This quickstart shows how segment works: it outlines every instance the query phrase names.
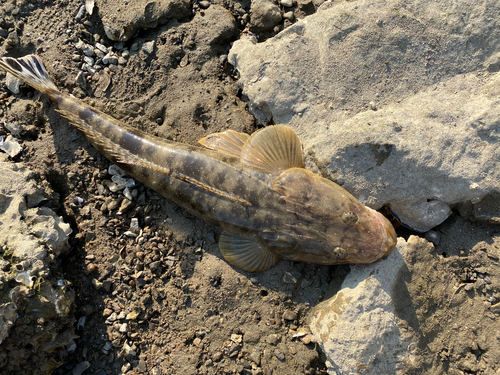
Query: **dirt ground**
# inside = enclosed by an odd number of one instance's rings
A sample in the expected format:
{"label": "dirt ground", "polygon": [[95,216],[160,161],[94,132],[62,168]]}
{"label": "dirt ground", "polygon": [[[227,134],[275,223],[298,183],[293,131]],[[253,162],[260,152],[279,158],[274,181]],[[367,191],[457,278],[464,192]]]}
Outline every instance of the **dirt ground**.
{"label": "dirt ground", "polygon": [[[200,221],[138,182],[130,186],[131,201],[121,191],[109,191],[110,165],[66,120],[62,119],[49,99],[24,86],[19,95],[12,95],[3,84],[0,88],[0,116],[4,121],[22,124],[23,130],[17,138],[24,150],[14,158],[1,157],[27,166],[52,188],[51,201],[44,202],[73,226],[70,251],[59,260],[60,271],[75,292],[74,321],[76,347],[41,353],[26,343],[20,330],[6,340],[8,359],[3,355],[4,373],[105,374],[326,374],[324,357],[311,335],[293,335],[307,330],[306,315],[314,305],[337,290],[349,266],[323,266],[282,261],[269,271],[252,274],[232,268],[221,257],[217,244],[219,229]],[[144,131],[176,141],[194,144],[205,135],[230,129],[250,133],[255,130],[253,117],[248,114],[235,73],[225,60],[231,44],[245,28],[250,2],[215,1],[206,9],[192,3],[192,16],[138,33],[124,45],[132,52],[125,62],[81,79],[82,55],[74,45],[79,38],[92,45],[98,42],[110,47],[116,44],[105,37],[101,17],[107,10],[96,7],[93,15],[76,22],[75,15],[82,2],[69,0],[0,2],[5,14],[0,17],[0,27],[8,32],[0,37],[10,56],[39,53],[57,87]],[[431,284],[419,284],[425,292],[417,302],[427,310],[415,319],[428,320],[419,349],[420,362],[413,367],[430,373],[493,374],[500,350],[498,316],[488,309],[500,300],[500,231],[499,226],[471,223],[455,215],[440,227],[441,243],[429,256],[415,257],[413,280],[423,280],[437,261]],[[449,295],[431,292],[445,280],[456,280],[467,293],[450,303]],[[152,53],[141,47],[151,41],[156,42]],[[51,322],[32,322],[47,331]],[[440,337],[441,347],[429,338]],[[0,136],[10,132],[0,127]]]}

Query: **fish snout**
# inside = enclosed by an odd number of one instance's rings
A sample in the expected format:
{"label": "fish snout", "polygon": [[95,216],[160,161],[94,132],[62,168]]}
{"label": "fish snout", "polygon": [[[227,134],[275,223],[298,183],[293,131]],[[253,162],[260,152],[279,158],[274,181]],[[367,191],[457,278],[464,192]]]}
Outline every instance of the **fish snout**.
{"label": "fish snout", "polygon": [[397,243],[397,236],[395,230],[393,226],[388,219],[378,212],[376,212],[379,216],[380,221],[384,232],[383,236],[383,240],[380,249],[381,253],[383,253],[382,257],[388,255],[395,247]]}

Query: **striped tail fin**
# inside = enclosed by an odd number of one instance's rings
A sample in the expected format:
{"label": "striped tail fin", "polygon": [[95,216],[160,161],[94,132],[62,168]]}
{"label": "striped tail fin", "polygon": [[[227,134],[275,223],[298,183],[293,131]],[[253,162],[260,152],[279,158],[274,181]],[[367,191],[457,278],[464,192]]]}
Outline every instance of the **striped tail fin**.
{"label": "striped tail fin", "polygon": [[55,94],[59,94],[59,90],[51,80],[39,56],[35,55],[28,55],[20,58],[4,57],[0,58],[0,67],[11,74],[20,79],[37,90],[51,97]]}

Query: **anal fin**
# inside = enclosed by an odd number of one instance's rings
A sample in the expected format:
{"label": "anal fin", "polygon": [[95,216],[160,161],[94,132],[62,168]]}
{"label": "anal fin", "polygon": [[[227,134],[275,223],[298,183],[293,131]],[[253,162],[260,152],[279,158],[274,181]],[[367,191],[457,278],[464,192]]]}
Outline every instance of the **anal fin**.
{"label": "anal fin", "polygon": [[228,262],[236,267],[249,272],[258,272],[266,270],[276,265],[280,258],[270,251],[262,247],[259,243],[254,240],[241,238],[233,235],[227,232],[223,232],[220,237],[219,246],[221,253],[225,259]]}

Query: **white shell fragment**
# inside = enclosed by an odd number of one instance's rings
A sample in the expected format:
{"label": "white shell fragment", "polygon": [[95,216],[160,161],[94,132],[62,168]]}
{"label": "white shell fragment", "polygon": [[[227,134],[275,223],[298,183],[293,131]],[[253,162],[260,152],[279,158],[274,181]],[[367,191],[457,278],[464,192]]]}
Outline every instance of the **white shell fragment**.
{"label": "white shell fragment", "polygon": [[9,122],[3,122],[3,126],[13,135],[16,136],[20,134],[23,129],[21,125],[17,123]]}
{"label": "white shell fragment", "polygon": [[19,154],[22,150],[22,146],[10,135],[9,135],[6,140],[2,142],[0,140],[0,150],[4,151],[5,152],[12,158],[13,158]]}
{"label": "white shell fragment", "polygon": [[122,177],[127,175],[127,173],[125,171],[114,164],[111,164],[108,169],[108,173],[113,176],[120,176]]}
{"label": "white shell fragment", "polygon": [[34,283],[32,278],[27,271],[25,271],[20,273],[15,277],[15,281],[23,284],[29,288],[32,288]]}
{"label": "white shell fragment", "polygon": [[85,3],[85,8],[88,14],[91,15],[92,15],[94,6],[95,4],[94,0],[86,0]]}

